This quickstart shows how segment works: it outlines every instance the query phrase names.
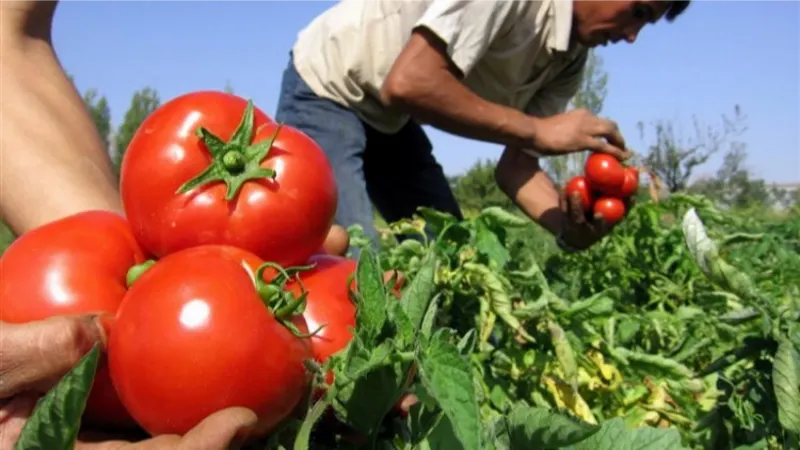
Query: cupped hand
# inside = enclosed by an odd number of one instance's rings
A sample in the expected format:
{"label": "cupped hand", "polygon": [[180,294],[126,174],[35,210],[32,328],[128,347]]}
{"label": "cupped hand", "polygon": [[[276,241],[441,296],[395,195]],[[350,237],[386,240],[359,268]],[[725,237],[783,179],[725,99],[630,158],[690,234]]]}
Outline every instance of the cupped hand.
{"label": "cupped hand", "polygon": [[[616,224],[610,224],[598,213],[590,216],[582,205],[582,200],[579,192],[573,192],[571,196],[562,191],[560,201],[561,208],[565,215],[564,224],[562,230],[561,237],[566,244],[576,250],[581,251],[589,248],[601,240],[612,231]],[[626,211],[626,215],[632,206],[634,201],[632,197],[624,200]]]}
{"label": "cupped hand", "polygon": [[592,151],[610,154],[620,160],[625,160],[631,157],[632,153],[626,150],[625,141],[616,123],[610,120],[596,116],[586,109],[576,109],[565,113],[537,119],[536,130],[532,145],[533,150],[543,155],[553,156],[586,151]]}
{"label": "cupped hand", "polygon": [[[106,335],[100,315],[89,314],[78,316],[60,316],[23,324],[0,323],[0,450],[12,449],[34,409],[39,398],[56,384],[96,343],[105,349]],[[189,449],[228,449],[245,438],[256,422],[256,416],[252,411],[242,408],[229,408],[211,415],[183,436],[166,435],[134,442],[119,436],[114,437],[82,432],[75,447],[79,450],[140,450],[149,449],[162,450],[182,448]]]}

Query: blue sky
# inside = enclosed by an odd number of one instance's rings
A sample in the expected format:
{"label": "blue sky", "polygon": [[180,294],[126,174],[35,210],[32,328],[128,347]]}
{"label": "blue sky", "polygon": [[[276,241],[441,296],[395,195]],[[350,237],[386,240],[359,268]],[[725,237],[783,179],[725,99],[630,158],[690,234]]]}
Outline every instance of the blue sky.
{"label": "blue sky", "polygon": [[[635,124],[639,121],[649,123],[660,118],[674,120],[691,137],[693,114],[704,124],[720,127],[722,114],[732,114],[734,105],[739,103],[747,117],[748,128],[741,139],[747,143],[750,154],[747,165],[759,176],[775,182],[800,182],[800,3],[795,1],[694,1],[685,15],[672,24],[662,23],[644,30],[634,45],[623,43],[599,50],[609,74],[608,96],[602,115],[615,119],[633,150],[642,151],[645,147]],[[60,3],[55,19],[54,42],[63,66],[74,76],[79,89],[97,88],[109,101],[114,124],[119,124],[134,91],[148,85],[157,89],[163,101],[195,89],[222,89],[229,80],[237,94],[250,98],[270,116],[275,111],[281,75],[297,32],[334,2],[311,1],[211,2],[86,2],[68,1]],[[479,158],[498,158],[501,147],[463,139],[430,129],[437,157],[449,174],[463,172]],[[721,161],[721,152],[698,172],[712,175]]]}

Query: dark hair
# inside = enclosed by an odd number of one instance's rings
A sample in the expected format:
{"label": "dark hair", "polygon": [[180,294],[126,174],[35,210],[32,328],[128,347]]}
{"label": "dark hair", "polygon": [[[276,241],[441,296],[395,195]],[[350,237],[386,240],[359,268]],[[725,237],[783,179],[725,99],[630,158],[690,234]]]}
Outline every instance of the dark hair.
{"label": "dark hair", "polygon": [[686,10],[691,2],[691,0],[687,1],[672,1],[670,6],[666,13],[666,17],[669,22],[673,21]]}

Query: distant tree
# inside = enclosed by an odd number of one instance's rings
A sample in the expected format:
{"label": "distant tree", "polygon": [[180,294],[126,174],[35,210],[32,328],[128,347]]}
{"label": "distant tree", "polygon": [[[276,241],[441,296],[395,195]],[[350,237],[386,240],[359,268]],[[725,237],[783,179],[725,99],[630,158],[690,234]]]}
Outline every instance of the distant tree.
{"label": "distant tree", "polygon": [[[682,191],[686,188],[695,168],[707,162],[710,157],[721,149],[726,142],[733,136],[738,136],[747,129],[743,122],[747,119],[741,113],[740,107],[735,105],[733,119],[723,115],[723,126],[721,130],[716,130],[711,127],[703,129],[695,116],[694,120],[695,136],[690,139],[683,138],[675,130],[674,124],[666,119],[654,122],[655,142],[650,145],[645,160],[646,165],[658,176],[665,188],[672,192]],[[643,140],[644,138],[644,124],[639,122],[638,127]]]}
{"label": "distant tree", "polygon": [[160,105],[160,99],[157,90],[147,87],[134,93],[130,106],[125,115],[115,137],[115,145],[116,151],[113,159],[116,172],[119,173],[119,169],[126,150],[133,136],[144,120],[148,116]]}
{"label": "distant tree", "polygon": [[[603,59],[592,50],[589,53],[581,84],[577,92],[570,102],[572,108],[585,108],[597,116],[601,113],[607,94],[608,73],[603,68]],[[563,184],[569,178],[582,172],[587,155],[586,151],[562,156],[542,158],[543,166],[556,184]]]}
{"label": "distant tree", "polygon": [[105,96],[98,97],[98,93],[96,89],[90,89],[83,95],[83,100],[97,129],[106,151],[109,154],[111,131],[111,115],[107,100]]}
{"label": "distant tree", "polygon": [[748,154],[745,144],[738,142],[733,142],[724,157],[723,163],[717,172],[715,177],[700,180],[690,186],[688,191],[705,195],[714,200],[722,206],[730,208],[768,207],[774,205],[780,200],[774,193],[763,179],[755,178],[745,164]]}
{"label": "distant tree", "polygon": [[227,80],[223,91],[229,94],[234,94],[234,91],[232,86],[229,80]]}
{"label": "distant tree", "polygon": [[467,210],[480,210],[486,207],[495,206],[512,209],[516,207],[513,203],[500,189],[494,179],[494,173],[496,166],[496,161],[488,160],[479,160],[464,173],[450,178],[450,184],[461,208]]}

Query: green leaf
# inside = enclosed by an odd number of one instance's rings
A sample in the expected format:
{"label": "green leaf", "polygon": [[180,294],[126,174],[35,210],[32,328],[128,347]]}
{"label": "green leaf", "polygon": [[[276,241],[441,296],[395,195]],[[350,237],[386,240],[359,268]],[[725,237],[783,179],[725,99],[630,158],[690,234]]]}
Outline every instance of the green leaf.
{"label": "green leaf", "polygon": [[791,341],[780,335],[778,348],[774,357],[773,371],[774,389],[778,404],[778,417],[781,424],[786,430],[796,433],[800,433],[800,354]]}
{"label": "green leaf", "polygon": [[460,354],[457,347],[448,341],[446,334],[439,330],[432,338],[429,343],[419,356],[420,377],[426,389],[440,406],[445,415],[449,418],[455,434],[465,450],[475,450],[480,449],[480,421],[478,403],[474,387],[470,365],[467,359]]}
{"label": "green leaf", "polygon": [[401,303],[412,326],[415,331],[421,328],[425,314],[428,310],[436,288],[435,281],[435,275],[437,262],[435,251],[432,247],[423,260],[420,268],[409,285],[404,291],[402,295]]}
{"label": "green leaf", "polygon": [[386,293],[382,273],[374,255],[370,248],[365,248],[361,253],[358,260],[356,274],[357,297],[356,332],[368,346],[374,343],[381,332],[387,317],[386,304]]}
{"label": "green leaf", "polygon": [[485,220],[491,225],[503,228],[518,228],[530,225],[530,221],[524,218],[510,212],[500,207],[492,206],[483,209],[478,217]]}
{"label": "green leaf", "polygon": [[473,263],[465,263],[463,266],[466,271],[474,273],[480,280],[480,284],[485,293],[486,299],[492,312],[496,315],[515,331],[519,333],[523,338],[530,342],[534,341],[533,337],[525,330],[520,320],[512,313],[511,300],[505,287],[502,276],[486,267],[485,265]]}
{"label": "green leaf", "polygon": [[55,450],[64,450],[74,448],[81,422],[81,418],[92,387],[100,355],[100,347],[96,344],[51,390],[39,400],[33,413],[27,420],[15,445],[14,450],[40,449]]}
{"label": "green leaf", "polygon": [[556,321],[549,321],[548,326],[551,336],[552,343],[556,354],[557,360],[564,373],[565,380],[571,385],[574,390],[577,390],[578,368],[573,349],[566,337],[564,331]]}
{"label": "green leaf", "polygon": [[518,405],[514,408],[506,419],[510,445],[511,449],[527,449],[561,447],[577,443],[588,438],[598,431],[602,427],[583,422],[542,408]]}
{"label": "green leaf", "polygon": [[630,350],[623,347],[618,347],[614,349],[614,355],[625,360],[629,364],[642,367],[644,371],[651,373],[654,376],[660,376],[675,379],[693,378],[694,374],[690,368],[674,360],[655,354],[648,354]]}
{"label": "green leaf", "polygon": [[418,210],[419,215],[425,220],[427,226],[434,236],[438,236],[447,226],[458,222],[455,216],[451,214],[426,207],[419,207]]}
{"label": "green leaf", "polygon": [[680,434],[677,429],[660,429],[648,427],[642,427],[630,429],[626,427],[622,418],[615,418],[603,423],[600,429],[589,438],[578,443],[564,448],[570,450],[689,450],[682,445]]}
{"label": "green leaf", "polygon": [[430,338],[433,328],[435,324],[438,310],[438,296],[435,296],[429,305],[422,322],[419,332],[422,337],[426,340]]}
{"label": "green leaf", "polygon": [[475,221],[475,247],[479,254],[484,255],[492,265],[498,268],[504,267],[510,258],[510,254],[498,237],[489,227],[485,222],[479,219]]}

